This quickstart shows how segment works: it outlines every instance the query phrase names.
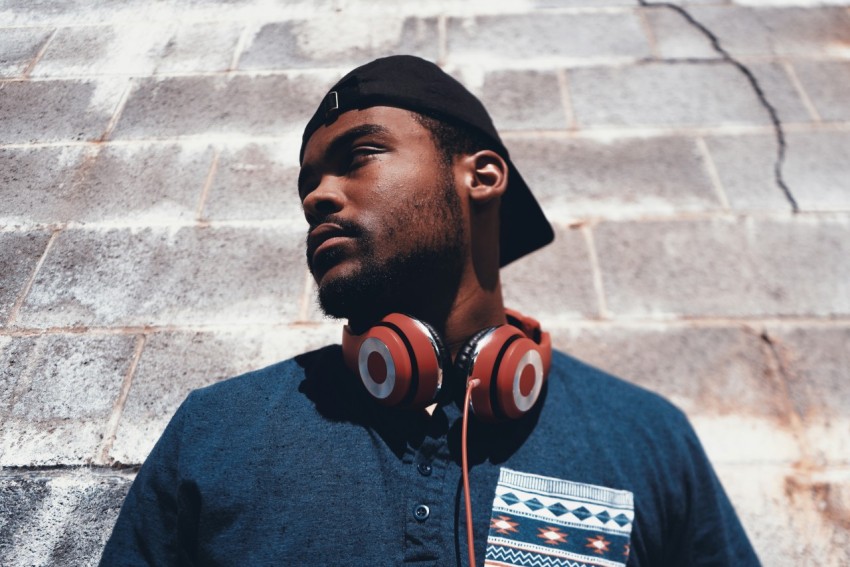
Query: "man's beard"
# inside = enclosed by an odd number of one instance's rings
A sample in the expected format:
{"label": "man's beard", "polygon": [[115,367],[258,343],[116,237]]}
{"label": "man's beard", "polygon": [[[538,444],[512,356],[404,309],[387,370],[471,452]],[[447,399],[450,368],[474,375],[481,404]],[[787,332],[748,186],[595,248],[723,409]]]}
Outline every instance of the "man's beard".
{"label": "man's beard", "polygon": [[[358,230],[356,240],[359,265],[354,273],[333,279],[319,286],[318,295],[320,306],[325,314],[331,317],[347,319],[368,324],[393,311],[417,315],[418,307],[452,300],[457,290],[464,261],[464,232],[460,198],[455,189],[450,174],[445,171],[432,199],[419,206],[411,205],[406,219],[395,218],[395,229],[387,232],[392,235],[404,230],[407,222],[426,223],[433,237],[412,250],[381,261],[375,252],[380,245],[367,230]],[[322,259],[329,264],[335,263],[333,250]]]}

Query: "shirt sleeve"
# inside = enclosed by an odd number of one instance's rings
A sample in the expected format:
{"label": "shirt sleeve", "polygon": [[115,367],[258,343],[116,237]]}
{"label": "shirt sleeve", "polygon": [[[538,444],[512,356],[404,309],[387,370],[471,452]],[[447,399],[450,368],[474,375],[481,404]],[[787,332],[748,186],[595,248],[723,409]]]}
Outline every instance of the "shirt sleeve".
{"label": "shirt sleeve", "polygon": [[677,533],[672,539],[678,543],[668,547],[669,555],[666,565],[697,567],[717,567],[726,566],[747,567],[761,565],[741,523],[697,436],[689,422],[684,418],[684,437],[687,459],[682,464],[685,477],[683,499],[679,507],[682,520]]}
{"label": "shirt sleeve", "polygon": [[192,555],[194,528],[197,524],[198,501],[197,492],[191,484],[182,480],[180,473],[181,439],[188,412],[191,395],[178,409],[141,468],[126,497],[111,535],[105,546],[99,565],[103,567],[120,566],[124,567],[147,566],[195,565]]}

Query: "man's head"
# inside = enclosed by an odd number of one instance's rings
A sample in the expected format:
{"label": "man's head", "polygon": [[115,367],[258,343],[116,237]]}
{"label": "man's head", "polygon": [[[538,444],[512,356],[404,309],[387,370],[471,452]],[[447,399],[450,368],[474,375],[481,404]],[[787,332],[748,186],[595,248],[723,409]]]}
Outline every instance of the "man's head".
{"label": "man's head", "polygon": [[[308,262],[318,284],[323,308],[333,316],[368,319],[386,308],[411,311],[421,294],[452,300],[465,265],[484,256],[492,257],[493,270],[551,241],[552,230],[512,163],[482,104],[459,83],[428,62],[408,55],[380,59],[352,71],[333,87],[305,129],[301,151],[302,169],[298,187],[311,228],[308,240]],[[493,231],[482,233],[469,211],[489,209]]]}

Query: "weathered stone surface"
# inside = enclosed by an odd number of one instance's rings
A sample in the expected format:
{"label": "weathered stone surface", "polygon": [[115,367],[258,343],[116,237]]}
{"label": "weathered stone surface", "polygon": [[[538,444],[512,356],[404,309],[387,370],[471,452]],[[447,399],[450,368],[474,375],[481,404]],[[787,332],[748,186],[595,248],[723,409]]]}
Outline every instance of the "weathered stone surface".
{"label": "weathered stone surface", "polygon": [[821,119],[828,121],[845,121],[850,120],[850,101],[848,95],[850,91],[850,61],[796,61],[793,65],[799,79]]}
{"label": "weathered stone surface", "polygon": [[801,416],[808,456],[815,462],[827,462],[835,464],[850,464],[850,389],[847,383],[847,370],[850,366],[850,327],[844,326],[817,327],[813,326],[782,326],[769,329],[779,361],[783,368],[789,394],[795,410]]}
{"label": "weathered stone surface", "polygon": [[535,129],[542,130],[564,129],[568,126],[561,92],[556,75],[552,72],[528,71],[498,71],[487,74],[481,87],[476,90],[492,118],[498,131]]}
{"label": "weathered stone surface", "polygon": [[850,132],[832,131],[796,132],[787,134],[787,152],[783,170],[787,183],[802,209],[811,211],[850,210],[850,149]]}
{"label": "weathered stone surface", "polygon": [[800,123],[811,122],[813,118],[803,103],[799,93],[793,85],[786,69],[780,63],[746,63],[747,70],[751,71],[764,95],[766,100],[775,110],[780,121],[784,123]]}
{"label": "weathered stone surface", "polygon": [[148,339],[121,417],[115,443],[110,454],[112,459],[125,464],[142,463],[179,405],[190,391],[217,381],[244,373],[331,343],[338,343],[341,332],[339,323],[322,326],[307,326],[290,328],[254,329],[213,333],[167,332],[152,334]]}
{"label": "weathered stone surface", "polygon": [[74,471],[59,473],[4,474],[0,479],[0,562],[5,565],[64,565],[95,566],[116,519],[132,478],[127,475]]}
{"label": "weathered stone surface", "polygon": [[363,15],[353,20],[350,13],[340,11],[321,18],[267,23],[257,31],[239,62],[239,69],[260,70],[312,67],[352,68],[374,58],[396,54],[410,54],[434,60],[438,58],[438,35],[436,18],[415,18],[389,12],[385,10],[375,11],[373,6],[371,18]]}
{"label": "weathered stone surface", "polygon": [[769,124],[769,115],[761,105],[745,76],[738,69],[722,62],[704,63],[653,63],[639,66],[578,68],[569,70],[568,75],[572,101],[577,123],[586,127],[611,126],[651,126],[760,125]]}
{"label": "weathered stone surface", "polygon": [[316,75],[304,75],[297,77],[274,75],[253,77],[238,75],[234,76],[195,76],[160,79],[144,79],[135,85],[114,133],[114,139],[163,138],[204,134],[217,135],[271,135],[300,134],[304,124],[312,113],[317,100],[329,82]]}
{"label": "weathered stone surface", "polygon": [[555,241],[532,255],[517,261],[502,270],[502,284],[506,306],[535,316],[549,327],[560,321],[584,317],[593,317],[598,315],[599,308],[593,285],[588,249],[581,231],[556,227]]}
{"label": "weathered stone surface", "polygon": [[154,70],[154,74],[219,72],[229,70],[242,29],[243,24],[226,20],[215,22],[200,22],[189,25],[183,24],[173,31],[158,56]]}
{"label": "weathered stone surface", "polygon": [[624,326],[589,328],[562,328],[552,330],[554,345],[584,361],[660,394],[669,399],[689,415],[726,416],[737,414],[782,422],[787,420],[788,401],[785,397],[780,378],[772,374],[767,347],[756,332],[742,327],[689,327],[649,326]]}
{"label": "weathered stone surface", "polygon": [[850,233],[848,220],[798,219],[766,220],[680,222],[604,223],[594,231],[608,307],[617,317],[726,316],[805,315],[818,316],[850,313],[850,261],[845,244]]}
{"label": "weathered stone surface", "polygon": [[0,328],[4,327],[11,314],[12,308],[32,275],[35,268],[44,251],[50,236],[48,232],[41,231],[24,233],[6,233],[0,232],[0,274],[2,274],[2,286],[0,286]]}
{"label": "weathered stone surface", "polygon": [[0,78],[20,76],[28,67],[52,32],[50,28],[13,28],[0,30]]}
{"label": "weathered stone surface", "polygon": [[291,321],[297,313],[304,284],[303,233],[274,228],[223,228],[206,228],[115,230],[69,230],[59,236],[21,311],[18,324],[37,327],[90,325],[206,324]]}
{"label": "weathered stone surface", "polygon": [[135,345],[135,337],[122,335],[45,335],[28,344],[29,352],[12,353],[21,359],[11,405],[3,428],[1,465],[6,466],[85,464],[91,460],[100,441],[131,361]]}
{"label": "weathered stone surface", "polygon": [[[732,210],[741,211],[791,211],[791,206],[775,178],[775,167],[778,157],[778,143],[774,135],[744,135],[740,136],[706,136],[705,142],[715,166],[722,187]],[[791,184],[792,194],[796,194],[798,184]]]}
{"label": "weathered stone surface", "polygon": [[646,214],[667,214],[721,209],[721,203],[709,179],[703,157],[692,139],[671,137],[653,138],[629,138],[616,140],[568,139],[509,138],[507,142],[514,161],[549,217],[555,219],[566,219],[578,217],[619,217]]}
{"label": "weathered stone surface", "polygon": [[114,112],[126,83],[125,79],[112,78],[95,80],[41,81],[11,82],[3,84],[0,99],[0,123],[4,124],[0,132],[0,144],[10,143],[43,142],[70,140],[96,140],[102,136]]}
{"label": "weathered stone surface", "polygon": [[815,56],[846,55],[846,46],[850,41],[850,14],[842,7],[803,8],[799,7],[774,7],[758,8],[714,5],[710,6],[695,6],[689,9],[694,18],[713,32],[726,50],[736,57],[749,56]]}
{"label": "weathered stone surface", "polygon": [[556,58],[562,60],[578,58],[613,58],[634,59],[650,56],[649,45],[635,12],[588,12],[584,13],[536,13],[450,18],[447,24],[447,50],[450,61],[459,63],[467,61],[482,62],[482,52],[487,54],[483,61],[495,62],[520,61],[530,58]]}
{"label": "weathered stone surface", "polygon": [[103,146],[96,148],[64,147],[18,148],[0,152],[0,163],[6,161],[6,155],[12,161],[13,173],[0,174],[0,178],[9,176],[11,182],[6,185],[9,199],[7,207],[0,214],[11,224],[30,222],[47,223],[72,221],[81,222],[130,222],[134,224],[193,219],[213,156],[212,148],[202,144],[129,144]]}
{"label": "weathered stone surface", "polygon": [[703,32],[693,25],[681,14],[665,6],[660,6],[643,10],[654,40],[658,56],[667,59],[687,58],[696,59],[717,59],[723,56],[712,47],[710,39]]}
{"label": "weathered stone surface", "polygon": [[[278,219],[291,220],[295,223],[304,218],[297,190],[297,179],[299,171],[298,156],[298,147],[281,143],[262,144],[252,143],[238,148],[227,148],[223,150],[202,214],[204,219],[215,220]],[[305,221],[303,225],[305,232],[307,226]]]}

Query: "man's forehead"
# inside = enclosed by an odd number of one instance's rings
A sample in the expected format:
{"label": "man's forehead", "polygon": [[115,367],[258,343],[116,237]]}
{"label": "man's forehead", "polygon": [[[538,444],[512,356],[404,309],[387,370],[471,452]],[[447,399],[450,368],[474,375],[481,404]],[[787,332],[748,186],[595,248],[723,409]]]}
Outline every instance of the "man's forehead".
{"label": "man's forehead", "polygon": [[[386,106],[374,106],[361,109],[355,109],[347,111],[337,116],[335,120],[318,128],[306,143],[302,165],[307,164],[322,157],[323,153],[332,145],[334,141],[352,131],[365,133],[381,134],[389,138],[401,139],[418,138],[424,135],[429,135],[427,130],[416,120],[415,113],[404,109]],[[370,128],[361,129],[364,125]]]}

